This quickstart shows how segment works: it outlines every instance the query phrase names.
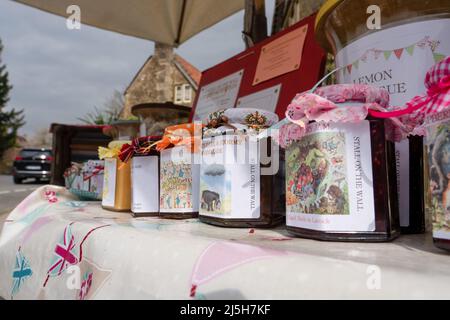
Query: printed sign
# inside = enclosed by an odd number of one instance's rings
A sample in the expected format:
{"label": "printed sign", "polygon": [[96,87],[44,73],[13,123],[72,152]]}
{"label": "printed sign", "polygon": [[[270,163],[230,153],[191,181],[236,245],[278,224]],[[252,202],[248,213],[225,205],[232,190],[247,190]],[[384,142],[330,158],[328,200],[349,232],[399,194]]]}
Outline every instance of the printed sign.
{"label": "printed sign", "polygon": [[242,135],[224,135],[203,139],[202,144],[202,152],[203,152],[200,177],[200,215],[220,218],[233,219],[256,219],[260,217],[260,168],[258,142],[251,142],[248,136]]}
{"label": "printed sign", "polygon": [[369,121],[364,121],[356,124],[324,124],[314,123],[307,127],[308,132],[302,139],[290,145],[286,152],[286,185],[287,225],[307,229],[326,231],[349,231],[362,232],[375,230],[375,219],[372,172],[372,164]]}
{"label": "printed sign", "polygon": [[132,159],[131,170],[132,196],[132,212],[137,213],[152,213],[159,212],[159,160],[157,156],[143,156],[141,157],[135,157]]}
{"label": "printed sign", "polygon": [[305,25],[284,35],[262,47],[253,82],[253,85],[257,84],[300,68],[302,57],[302,53],[308,29],[308,25]]}
{"label": "printed sign", "polygon": [[281,84],[262,90],[246,96],[239,98],[236,105],[237,108],[253,108],[260,109],[272,112],[276,112],[275,111],[278,101],[279,96],[281,89]]}
{"label": "printed sign", "polygon": [[108,207],[114,207],[115,205],[116,180],[117,161],[115,158],[106,158],[105,160],[104,175],[103,190],[102,205]]}
{"label": "printed sign", "polygon": [[160,184],[161,193],[160,194],[160,209],[161,213],[194,212],[199,212],[199,200],[200,164],[194,164],[193,155],[185,146],[179,146],[161,151]]}
{"label": "printed sign", "polygon": [[216,111],[229,108],[233,108],[235,105],[244,71],[241,70],[209,84],[201,88],[200,91],[196,109],[194,119],[203,120],[209,114]]}

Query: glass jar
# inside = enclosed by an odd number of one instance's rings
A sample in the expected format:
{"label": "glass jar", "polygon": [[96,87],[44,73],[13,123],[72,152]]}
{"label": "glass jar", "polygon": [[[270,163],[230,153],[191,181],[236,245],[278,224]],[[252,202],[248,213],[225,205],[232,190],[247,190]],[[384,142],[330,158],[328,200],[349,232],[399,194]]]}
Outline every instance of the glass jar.
{"label": "glass jar", "polygon": [[190,146],[179,145],[168,148],[161,151],[160,164],[160,214],[162,218],[183,219],[194,218],[198,218],[199,207],[200,173],[199,152],[195,153]]}
{"label": "glass jar", "polygon": [[131,168],[130,163],[124,163],[117,157],[105,157],[104,172],[102,207],[105,209],[113,211],[130,211],[131,207],[131,179],[130,181]]}
{"label": "glass jar", "polygon": [[281,223],[284,219],[285,208],[284,193],[284,159],[282,150],[267,137],[260,139],[254,134],[250,134],[242,131],[238,132],[232,129],[203,138],[202,143],[202,159],[200,173],[200,208],[199,217],[200,221],[210,224],[223,227],[271,227]]}
{"label": "glass jar", "polygon": [[[376,85],[387,89],[391,97],[391,106],[401,106],[414,97],[426,91],[423,81],[426,72],[437,61],[450,54],[450,38],[447,33],[450,28],[450,2],[446,0],[328,0],[317,14],[316,25],[316,37],[324,48],[335,55],[336,66],[344,68],[337,73],[337,82]],[[423,146],[422,138],[416,137],[396,144],[396,154],[398,166],[400,213],[400,224],[404,233],[420,233],[424,231],[424,193],[421,174],[423,170],[422,152],[418,152]]]}
{"label": "glass jar", "polygon": [[286,148],[286,220],[287,230],[297,236],[321,240],[344,241],[363,241],[372,242],[393,240],[399,233],[399,223],[394,144],[391,140],[393,128],[389,120],[379,119],[372,116],[388,107],[389,93],[372,85],[328,85],[315,89],[314,93],[303,93],[296,96],[288,107],[286,117],[291,122],[281,128],[279,137],[281,145]]}

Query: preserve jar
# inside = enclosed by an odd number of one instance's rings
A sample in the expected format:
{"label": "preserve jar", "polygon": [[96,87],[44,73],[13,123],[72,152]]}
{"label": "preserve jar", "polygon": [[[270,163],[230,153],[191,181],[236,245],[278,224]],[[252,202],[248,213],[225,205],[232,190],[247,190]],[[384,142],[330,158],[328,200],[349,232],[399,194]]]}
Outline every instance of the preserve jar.
{"label": "preserve jar", "polygon": [[[387,89],[391,97],[391,106],[402,106],[408,101],[425,90],[422,80],[428,68],[450,54],[450,38],[447,33],[450,28],[450,0],[396,0],[329,0],[321,8],[316,19],[316,38],[324,48],[335,55],[336,66],[342,68],[337,75],[337,82],[375,85]],[[422,154],[423,142],[421,137],[415,137],[396,143],[396,157],[399,182],[400,224],[404,233],[420,233],[424,231],[424,222],[423,175],[423,161]]]}
{"label": "preserve jar", "polygon": [[204,132],[202,143],[202,159],[200,169],[200,206],[199,217],[200,221],[217,226],[228,227],[271,227],[283,222],[284,217],[284,178],[283,159],[277,144],[273,143],[270,137],[265,137],[261,135],[270,126],[278,121],[276,114],[266,111],[255,109],[233,109],[212,113],[208,120],[208,128]]}
{"label": "preserve jar", "polygon": [[134,139],[131,144],[127,144],[122,147],[119,157],[124,163],[130,164],[131,186],[131,211],[134,217],[151,216],[159,216],[159,153],[154,146],[156,142],[160,140],[161,136],[147,136]]}
{"label": "preserve jar", "polygon": [[292,122],[283,126],[280,132],[280,145],[286,148],[286,223],[288,231],[296,236],[321,240],[344,241],[367,241],[372,242],[393,240],[399,233],[399,225],[394,143],[388,139],[386,120],[374,118],[370,114],[371,109],[380,110],[387,106],[389,97],[385,90],[363,85],[337,85],[319,88],[313,93],[298,94],[287,108],[286,117]]}
{"label": "preserve jar", "polygon": [[448,156],[450,151],[450,55],[443,60],[432,67],[427,73],[424,81],[427,91],[422,95],[416,97],[408,104],[417,111],[404,121],[411,129],[411,134],[416,135],[425,135],[424,165],[425,169],[425,206],[427,215],[431,216],[433,240],[436,246],[440,248],[450,250],[450,161]]}
{"label": "preserve jar", "polygon": [[119,156],[120,151],[123,145],[130,143],[129,141],[113,141],[108,144],[108,148],[99,147],[99,159],[104,159],[104,174],[102,202],[102,208],[113,211],[130,211],[131,207],[131,182],[130,178],[131,172],[131,167],[129,162],[127,163],[122,162]]}
{"label": "preserve jar", "polygon": [[199,209],[200,171],[200,149],[202,128],[201,124],[188,123],[166,127],[163,138],[156,146],[160,153],[160,217],[165,218],[180,219],[197,218]]}

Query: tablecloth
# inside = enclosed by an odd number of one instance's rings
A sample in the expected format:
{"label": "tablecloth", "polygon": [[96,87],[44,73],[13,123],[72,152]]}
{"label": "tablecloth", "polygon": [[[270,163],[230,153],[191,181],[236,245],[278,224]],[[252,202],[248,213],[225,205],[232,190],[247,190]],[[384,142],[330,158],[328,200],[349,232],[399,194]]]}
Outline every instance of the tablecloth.
{"label": "tablecloth", "polygon": [[63,188],[55,186],[42,186],[25,199],[7,218],[0,236],[0,296],[6,299],[301,299],[324,298],[450,298],[449,255],[433,247],[429,237],[406,237],[393,243],[383,244],[334,243],[291,238],[282,227],[268,230],[219,228],[201,223],[197,219],[171,220],[156,218],[134,218],[128,213],[111,212],[102,209],[99,202],[82,202]]}

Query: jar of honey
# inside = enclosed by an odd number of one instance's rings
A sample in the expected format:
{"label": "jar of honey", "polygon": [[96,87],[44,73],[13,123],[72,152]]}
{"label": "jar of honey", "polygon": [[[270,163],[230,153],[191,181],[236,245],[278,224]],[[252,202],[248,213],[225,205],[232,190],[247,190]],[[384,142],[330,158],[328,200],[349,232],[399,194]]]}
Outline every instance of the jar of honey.
{"label": "jar of honey", "polygon": [[120,151],[123,145],[130,143],[130,141],[113,141],[109,143],[108,148],[99,147],[99,158],[104,160],[104,167],[102,205],[102,208],[113,211],[130,211],[131,207],[131,168],[130,163],[123,163],[119,157]]}
{"label": "jar of honey", "polygon": [[296,236],[321,240],[344,241],[390,241],[399,235],[399,225],[394,143],[388,139],[386,120],[372,117],[369,111],[376,106],[376,111],[387,106],[389,97],[385,90],[363,85],[339,85],[319,88],[313,93],[299,94],[289,106],[286,114],[288,119],[293,122],[282,127],[280,134],[280,143],[286,150],[286,223],[288,231]]}
{"label": "jar of honey", "polygon": [[203,222],[224,227],[269,227],[274,226],[282,222],[284,218],[284,181],[283,158],[277,145],[273,143],[271,139],[262,135],[265,129],[278,121],[278,117],[273,113],[261,110],[260,109],[230,109],[212,114],[208,120],[208,128],[204,132],[202,143],[202,160],[200,168],[200,206],[199,219]]}

